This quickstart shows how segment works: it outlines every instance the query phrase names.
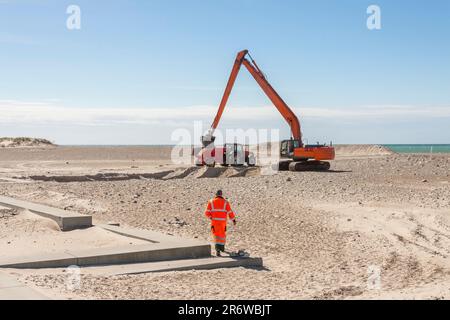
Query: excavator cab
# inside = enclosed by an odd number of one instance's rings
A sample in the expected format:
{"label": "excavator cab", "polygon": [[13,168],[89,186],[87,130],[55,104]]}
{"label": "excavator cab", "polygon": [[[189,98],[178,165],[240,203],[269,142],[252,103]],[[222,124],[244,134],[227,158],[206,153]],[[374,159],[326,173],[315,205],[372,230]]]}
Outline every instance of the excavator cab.
{"label": "excavator cab", "polygon": [[330,163],[322,160],[331,160],[335,158],[335,152],[333,147],[319,144],[315,145],[303,145],[301,140],[290,139],[282,141],[280,147],[280,158],[285,160],[279,161],[278,170],[283,171],[287,170],[294,171],[326,171],[330,169]]}
{"label": "excavator cab", "polygon": [[294,150],[301,147],[302,145],[301,141],[292,139],[288,140],[285,140],[281,142],[280,149],[280,157],[283,158],[288,158],[292,159],[294,156]]}

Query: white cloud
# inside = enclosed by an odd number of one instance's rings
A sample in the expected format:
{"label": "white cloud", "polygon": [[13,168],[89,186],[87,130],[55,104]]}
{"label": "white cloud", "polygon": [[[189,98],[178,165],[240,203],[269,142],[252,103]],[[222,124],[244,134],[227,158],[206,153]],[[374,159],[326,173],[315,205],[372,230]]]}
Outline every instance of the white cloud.
{"label": "white cloud", "polygon": [[[0,100],[0,123],[7,124],[63,124],[86,125],[155,124],[165,124],[173,126],[178,126],[198,120],[210,122],[213,118],[217,110],[217,106],[193,106],[187,107],[155,108],[102,108],[80,107],[66,107],[57,100],[48,100],[44,102],[29,102],[10,100]],[[332,118],[361,120],[366,119],[373,119],[416,118],[431,118],[450,117],[450,107],[422,107],[402,105],[384,105],[380,106],[366,106],[358,108],[323,108],[303,107],[293,109],[300,118],[321,118],[325,119]],[[278,114],[274,106],[254,107],[240,107],[228,106],[223,116],[224,119],[236,121],[271,120]]]}
{"label": "white cloud", "polygon": [[326,118],[328,117],[337,118],[335,117],[352,119],[353,118],[387,118],[392,119],[395,117],[425,117],[429,118],[440,117],[450,117],[450,106],[446,107],[424,107],[404,105],[382,105],[378,106],[372,105],[364,106],[357,108],[354,107],[350,108],[301,108],[300,113],[307,117],[313,117]]}

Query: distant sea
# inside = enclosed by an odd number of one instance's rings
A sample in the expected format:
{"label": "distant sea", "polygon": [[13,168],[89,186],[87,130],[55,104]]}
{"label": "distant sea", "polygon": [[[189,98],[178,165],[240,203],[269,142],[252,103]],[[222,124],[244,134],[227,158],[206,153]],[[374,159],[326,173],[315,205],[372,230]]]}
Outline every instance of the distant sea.
{"label": "distant sea", "polygon": [[388,144],[386,145],[382,145],[397,153],[450,153],[450,144]]}
{"label": "distant sea", "polygon": [[[383,144],[383,146],[397,153],[450,153],[450,144]],[[61,145],[67,147],[95,147],[99,148],[106,147],[104,148],[113,147],[172,147],[175,145]]]}

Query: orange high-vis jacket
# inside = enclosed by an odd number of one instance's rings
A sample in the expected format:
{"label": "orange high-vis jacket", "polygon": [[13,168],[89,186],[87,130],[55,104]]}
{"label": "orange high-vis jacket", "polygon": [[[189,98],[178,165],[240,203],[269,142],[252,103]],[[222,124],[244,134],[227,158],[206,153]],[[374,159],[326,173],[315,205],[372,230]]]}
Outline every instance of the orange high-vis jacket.
{"label": "orange high-vis jacket", "polygon": [[226,232],[227,222],[228,218],[235,219],[235,214],[232,210],[229,202],[222,197],[216,197],[208,202],[207,207],[205,211],[205,216],[211,220],[211,229],[215,243],[223,245],[226,243]]}

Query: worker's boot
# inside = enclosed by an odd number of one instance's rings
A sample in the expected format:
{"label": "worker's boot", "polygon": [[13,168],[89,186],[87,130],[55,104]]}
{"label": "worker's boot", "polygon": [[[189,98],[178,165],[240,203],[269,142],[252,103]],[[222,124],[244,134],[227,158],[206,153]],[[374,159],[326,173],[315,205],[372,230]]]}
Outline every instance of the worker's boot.
{"label": "worker's boot", "polygon": [[225,251],[225,247],[224,245],[216,244],[215,246],[216,254],[219,258],[221,256],[221,252],[224,252]]}

